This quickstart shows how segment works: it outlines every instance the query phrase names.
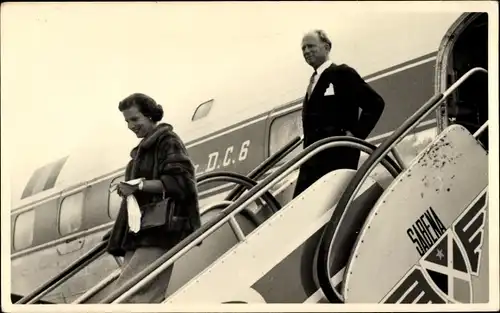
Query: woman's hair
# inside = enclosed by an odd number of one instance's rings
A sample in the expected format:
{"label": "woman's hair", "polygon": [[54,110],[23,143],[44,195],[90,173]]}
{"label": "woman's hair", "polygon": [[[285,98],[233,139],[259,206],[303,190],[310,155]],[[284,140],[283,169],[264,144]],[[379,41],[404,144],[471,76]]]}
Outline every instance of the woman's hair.
{"label": "woman's hair", "polygon": [[120,101],[118,108],[121,112],[133,106],[136,106],[142,114],[146,117],[150,118],[154,122],[160,121],[163,117],[164,112],[162,106],[156,103],[156,101],[150,97],[144,94],[140,93],[135,93]]}

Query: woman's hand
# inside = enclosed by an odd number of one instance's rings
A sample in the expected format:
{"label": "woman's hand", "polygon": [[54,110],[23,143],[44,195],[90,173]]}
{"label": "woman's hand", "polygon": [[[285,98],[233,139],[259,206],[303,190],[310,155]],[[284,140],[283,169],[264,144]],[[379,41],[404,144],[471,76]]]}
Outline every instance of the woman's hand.
{"label": "woman's hand", "polygon": [[123,197],[127,197],[132,194],[136,192],[139,188],[138,185],[130,185],[122,182],[118,184],[117,188],[117,192],[119,196]]}

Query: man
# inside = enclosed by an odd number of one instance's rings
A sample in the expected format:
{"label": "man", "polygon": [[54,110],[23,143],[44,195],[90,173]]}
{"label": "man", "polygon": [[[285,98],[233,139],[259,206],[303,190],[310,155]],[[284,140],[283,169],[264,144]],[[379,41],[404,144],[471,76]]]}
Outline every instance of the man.
{"label": "man", "polygon": [[[337,136],[354,136],[362,139],[366,139],[378,121],[384,109],[384,101],[360,76],[354,69],[344,64],[338,65],[329,60],[329,55],[332,45],[326,34],[319,29],[308,33],[302,38],[302,50],[305,60],[314,70],[303,103],[302,117],[305,148],[318,141],[328,137]],[[293,196],[295,197],[324,175],[334,170],[343,168],[352,169],[357,169],[360,153],[357,149],[340,147],[329,149],[319,153],[302,165]],[[359,108],[363,110],[359,115]]]}

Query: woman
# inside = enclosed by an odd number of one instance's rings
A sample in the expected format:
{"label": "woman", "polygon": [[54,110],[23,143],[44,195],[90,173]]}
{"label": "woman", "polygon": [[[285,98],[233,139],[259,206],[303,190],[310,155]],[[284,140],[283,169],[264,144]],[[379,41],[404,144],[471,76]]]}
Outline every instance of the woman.
{"label": "woman", "polygon": [[[133,186],[121,183],[117,187],[118,194],[123,197],[120,210],[109,238],[108,247],[108,252],[115,256],[124,256],[125,260],[121,274],[115,282],[115,288],[123,284],[161,256],[200,226],[200,219],[194,168],[181,139],[174,133],[171,125],[164,123],[156,124],[163,118],[163,109],[151,97],[136,92],[119,103],[119,107],[129,128],[137,137],[142,139],[137,147],[131,151],[131,160],[126,167],[125,181],[138,178],[143,179],[140,184]],[[174,230],[168,229],[165,224],[152,227],[145,227],[143,223],[149,208],[165,198],[174,199],[176,215],[184,217],[183,229]],[[173,265],[148,285],[143,288],[129,299],[128,303],[158,303],[164,299],[172,271]],[[141,229],[136,233],[131,232],[128,226],[126,197],[133,194],[142,210]]]}

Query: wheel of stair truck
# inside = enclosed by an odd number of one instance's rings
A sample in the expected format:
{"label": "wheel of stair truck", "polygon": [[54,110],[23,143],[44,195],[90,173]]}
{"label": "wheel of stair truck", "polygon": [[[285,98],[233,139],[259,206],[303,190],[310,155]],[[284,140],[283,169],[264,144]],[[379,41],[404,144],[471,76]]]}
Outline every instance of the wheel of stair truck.
{"label": "wheel of stair truck", "polygon": [[[383,192],[383,187],[378,184],[369,187],[355,200],[352,207],[350,207],[348,215],[341,225],[340,233],[335,250],[343,253],[334,253],[337,258],[329,265],[334,273],[341,273],[349,257],[349,253],[345,253],[345,251],[351,251],[353,247],[358,233],[371,209]],[[318,278],[317,272],[318,268],[316,264],[318,245],[323,234],[319,231],[317,234],[309,238],[304,246],[305,251],[303,252],[301,262],[301,280],[304,288],[308,293],[313,294],[318,288],[317,283],[314,279]],[[389,173],[394,179],[403,171],[394,160],[387,155],[383,159],[381,164]],[[376,146],[364,140],[351,137],[349,141],[353,141],[360,145],[357,149],[370,155],[378,148]],[[314,264],[312,269],[310,264]],[[311,280],[311,272],[313,276]]]}
{"label": "wheel of stair truck", "polygon": [[[472,75],[487,73],[487,71],[481,68],[473,68],[459,79],[444,92],[436,95],[431,98],[417,111],[411,116],[384,141],[379,146],[363,163],[347,186],[339,200],[330,220],[326,225],[322,235],[318,244],[316,268],[318,282],[327,300],[332,303],[344,303],[343,295],[332,285],[331,278],[331,274],[330,259],[335,258],[335,263],[339,262],[346,251],[338,251],[335,246],[346,236],[342,232],[348,228],[343,225],[345,221],[347,225],[352,220],[358,220],[353,218],[350,211],[353,203],[353,199],[370,173],[385,156],[413,129],[430,113],[435,111],[437,107],[465,81]],[[360,214],[360,220],[363,217],[364,209]],[[349,250],[349,254],[348,264],[352,256]],[[353,213],[357,210],[353,208]],[[345,277],[344,273],[341,277]]]}
{"label": "wheel of stair truck", "polygon": [[[198,186],[216,181],[230,182],[235,183],[249,190],[254,187],[258,183],[256,181],[250,178],[240,174],[231,172],[225,172],[221,171],[219,172],[213,172],[201,175],[198,177],[197,182]],[[270,214],[259,214],[252,211],[247,208],[241,211],[241,215],[250,220],[256,227],[265,221],[266,218],[275,213],[281,209],[281,205],[271,193],[268,191],[261,196],[262,200],[267,204],[266,208],[270,210]],[[225,199],[232,202],[235,199]],[[262,208],[258,211],[261,212],[264,208]]]}

